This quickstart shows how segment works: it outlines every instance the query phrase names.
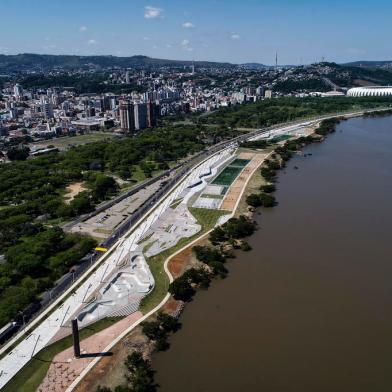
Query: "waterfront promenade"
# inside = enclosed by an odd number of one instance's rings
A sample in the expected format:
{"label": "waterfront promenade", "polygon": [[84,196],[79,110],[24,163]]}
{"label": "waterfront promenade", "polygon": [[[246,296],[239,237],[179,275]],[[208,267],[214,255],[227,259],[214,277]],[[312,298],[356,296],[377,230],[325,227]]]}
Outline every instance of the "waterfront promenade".
{"label": "waterfront promenade", "polygon": [[[187,188],[192,187],[200,183],[200,179],[211,171],[211,167],[219,160],[223,160],[231,154],[234,144],[229,145],[222,150],[213,154],[198,165],[178,184],[172,188],[165,198],[158,203],[152,211],[145,216],[123,237],[118,241],[100,261],[99,265],[91,275],[87,274],[87,279],[75,289],[68,291],[64,297],[61,305],[53,308],[47,318],[25,337],[21,340],[16,342],[17,344],[9,353],[0,360],[0,387],[4,386],[31,358],[49,343],[62,328],[69,328],[67,324],[72,316],[76,314],[85,304],[85,299],[100,287],[107,277],[111,275],[118,266],[118,262],[122,259],[125,253],[136,250],[138,242],[178,197]],[[309,121],[283,127],[277,127],[275,131],[271,130],[260,132],[261,136],[267,132],[270,134],[286,132],[292,132],[310,125]],[[247,137],[257,138],[259,136],[251,134]]]}

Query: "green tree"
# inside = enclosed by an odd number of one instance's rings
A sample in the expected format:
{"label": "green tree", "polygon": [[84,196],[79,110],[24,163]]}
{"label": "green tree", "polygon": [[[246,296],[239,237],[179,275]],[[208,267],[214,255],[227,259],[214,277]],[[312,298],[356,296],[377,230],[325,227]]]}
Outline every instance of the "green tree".
{"label": "green tree", "polygon": [[256,208],[262,205],[262,202],[258,194],[249,194],[246,199],[246,203],[252,207]]}
{"label": "green tree", "polygon": [[181,328],[181,324],[182,323],[178,322],[178,319],[166,313],[158,313],[157,320],[163,330],[168,333],[171,332],[176,332]]}
{"label": "green tree", "polygon": [[29,148],[24,146],[25,147],[14,147],[10,148],[7,152],[7,157],[12,161],[24,161],[28,158],[30,150]]}
{"label": "green tree", "polygon": [[158,387],[154,380],[154,376],[155,372],[152,370],[151,366],[147,360],[145,360],[140,352],[134,352],[128,356],[125,362],[126,367],[129,373],[127,376],[127,379],[131,386],[131,392],[155,392]]}
{"label": "green tree", "polygon": [[94,208],[92,204],[91,199],[89,192],[85,191],[83,191],[76,195],[71,202],[70,205],[74,215],[84,214],[92,211]]}
{"label": "green tree", "polygon": [[212,244],[214,244],[214,245],[224,241],[227,239],[225,231],[221,226],[218,226],[210,233],[209,238]]}
{"label": "green tree", "polygon": [[265,193],[261,193],[259,196],[261,204],[263,205],[263,207],[269,208],[275,206],[276,202],[275,199],[275,197],[269,194]]}
{"label": "green tree", "polygon": [[265,193],[272,193],[276,191],[276,186],[273,184],[268,184],[266,185],[262,185],[260,188],[261,191]]}
{"label": "green tree", "polygon": [[171,283],[170,284],[168,290],[170,294],[172,294],[175,299],[177,300],[181,300],[185,302],[187,302],[191,300],[195,293],[195,291],[192,287],[190,282],[182,277],[180,277],[176,279]]}
{"label": "green tree", "polygon": [[192,249],[195,254],[197,259],[202,262],[207,264],[212,261],[218,261],[222,263],[225,262],[225,256],[217,249],[206,246],[194,246]]}
{"label": "green tree", "polygon": [[91,185],[93,198],[96,200],[103,200],[116,193],[118,188],[117,184],[113,177],[100,174],[97,174],[94,181]]}

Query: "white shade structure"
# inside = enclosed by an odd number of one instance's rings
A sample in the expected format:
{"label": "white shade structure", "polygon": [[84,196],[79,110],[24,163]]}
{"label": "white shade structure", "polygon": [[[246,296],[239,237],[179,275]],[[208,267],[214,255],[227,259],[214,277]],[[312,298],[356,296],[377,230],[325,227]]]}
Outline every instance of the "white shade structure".
{"label": "white shade structure", "polygon": [[369,86],[365,87],[358,87],[349,89],[346,96],[355,97],[378,96],[392,96],[392,87],[388,86]]}

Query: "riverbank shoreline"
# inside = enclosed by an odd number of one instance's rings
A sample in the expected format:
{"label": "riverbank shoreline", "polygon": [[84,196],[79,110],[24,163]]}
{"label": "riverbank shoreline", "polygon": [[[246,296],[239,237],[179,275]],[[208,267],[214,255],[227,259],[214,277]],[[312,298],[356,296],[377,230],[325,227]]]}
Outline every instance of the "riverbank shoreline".
{"label": "riverbank shoreline", "polygon": [[[171,255],[167,260],[168,263],[174,255],[175,257],[175,254]],[[186,246],[184,247],[186,248],[190,246],[188,245]],[[131,327],[133,328],[137,327],[135,326],[135,325]],[[97,359],[96,364],[98,361]],[[243,199],[243,198],[244,197],[240,198]],[[164,304],[160,305],[163,306],[163,305]],[[160,309],[160,308],[161,307],[157,308]],[[358,116],[357,114],[356,116]],[[104,360],[103,358],[102,360]]]}
{"label": "riverbank shoreline", "polygon": [[[245,186],[243,192],[242,196],[240,200],[243,201],[246,196],[246,193],[248,189],[248,186]],[[251,180],[252,180],[254,176],[257,172],[256,169],[254,174],[250,177],[248,182],[247,185],[248,185]],[[168,258],[167,262],[169,262],[178,252],[177,253]],[[188,245],[184,247],[184,249],[188,248],[192,245]],[[356,117],[360,115],[353,115],[355,116],[351,116],[348,118]],[[78,391],[82,391],[84,389],[77,389]],[[238,210],[236,209],[235,213],[238,214]],[[208,233],[207,233],[202,237],[206,237]],[[197,240],[194,241],[197,242]],[[199,238],[198,240],[200,240]]]}
{"label": "riverbank shoreline", "polygon": [[[383,232],[387,228],[391,213],[391,204],[386,195],[391,185],[383,185],[390,175],[391,118],[378,120],[358,119],[338,125],[336,133],[327,138],[329,143],[311,145],[304,152],[305,156],[296,156],[279,176],[277,180],[279,208],[266,211],[256,217],[261,229],[249,240],[254,251],[242,256],[230,263],[230,279],[215,284],[208,293],[202,292],[183,316],[184,330],[173,338],[171,350],[153,357],[158,380],[164,391],[178,392],[182,389],[196,368],[203,372],[203,380],[192,380],[189,391],[207,389],[233,391],[241,385],[249,390],[251,382],[265,390],[329,390],[334,389],[351,391],[386,390],[391,381],[386,372],[389,347],[382,349],[389,341],[391,320],[384,312],[392,298],[388,283],[390,272],[387,239]],[[380,246],[380,257],[373,257],[376,244]],[[364,377],[356,380],[360,368]],[[377,212],[378,199],[381,204]]]}

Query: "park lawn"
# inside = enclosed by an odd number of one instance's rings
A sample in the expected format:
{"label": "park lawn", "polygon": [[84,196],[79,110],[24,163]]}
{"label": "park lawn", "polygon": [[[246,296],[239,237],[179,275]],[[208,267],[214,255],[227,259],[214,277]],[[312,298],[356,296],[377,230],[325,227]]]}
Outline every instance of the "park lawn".
{"label": "park lawn", "polygon": [[[6,385],[2,390],[2,392],[35,392],[45,377],[54,357],[59,353],[72,346],[72,334],[60,340],[45,348],[36,354]],[[95,323],[80,330],[80,339],[83,340],[96,333],[105,329],[122,319],[118,317],[116,318],[105,318]]]}
{"label": "park lawn", "polygon": [[132,171],[132,178],[131,176],[132,186],[134,186],[136,184],[146,180],[149,178],[151,178],[155,177],[159,175],[164,171],[162,170],[155,170],[151,173],[151,177],[146,177],[145,173],[142,170],[139,165],[134,165],[132,168],[131,173]]}
{"label": "park lawn", "polygon": [[169,207],[172,209],[174,209],[182,202],[183,198],[179,198],[179,199],[174,200],[172,204]]}
{"label": "park lawn", "polygon": [[32,143],[32,146],[40,146],[44,147],[50,145],[52,145],[60,149],[67,149],[70,145],[74,146],[86,144],[88,143],[101,141],[115,137],[115,134],[110,132],[95,132],[91,133],[82,135],[62,137],[38,142],[36,143]]}
{"label": "park lawn", "polygon": [[164,264],[167,258],[194,240],[213,228],[220,217],[230,213],[229,211],[221,210],[215,210],[189,207],[189,210],[202,227],[201,231],[189,238],[181,238],[175,246],[152,257],[146,259],[148,263],[155,280],[155,286],[152,292],[142,300],[139,310],[144,314],[148,313],[150,311],[162,301],[168,291],[169,283],[169,279],[164,270]]}
{"label": "park lawn", "polygon": [[141,182],[147,179],[144,173],[141,169],[139,165],[136,165],[132,167],[132,175],[131,179],[135,185],[135,183],[137,183]]}
{"label": "park lawn", "polygon": [[47,227],[57,226],[61,226],[65,224],[71,220],[68,218],[60,217],[58,218],[54,218],[46,220],[45,219],[44,225],[49,226]]}
{"label": "park lawn", "polygon": [[210,194],[202,194],[201,197],[203,198],[218,199],[223,199],[224,197],[224,195]]}
{"label": "park lawn", "polygon": [[293,138],[293,136],[288,134],[284,134],[273,138],[270,140],[268,141],[271,143],[279,143],[279,142],[288,140]]}
{"label": "park lawn", "polygon": [[201,234],[213,228],[220,217],[231,213],[230,211],[222,210],[207,209],[203,208],[189,207],[189,210],[193,216],[197,219],[197,221],[202,227]]}

